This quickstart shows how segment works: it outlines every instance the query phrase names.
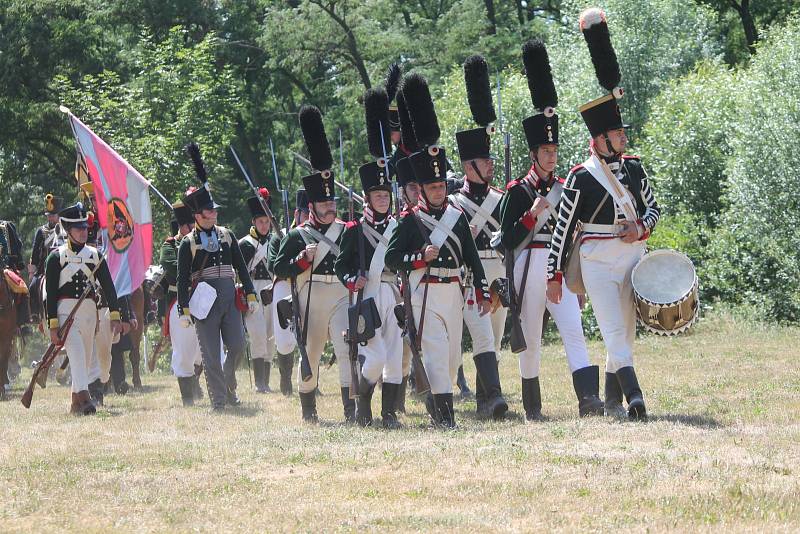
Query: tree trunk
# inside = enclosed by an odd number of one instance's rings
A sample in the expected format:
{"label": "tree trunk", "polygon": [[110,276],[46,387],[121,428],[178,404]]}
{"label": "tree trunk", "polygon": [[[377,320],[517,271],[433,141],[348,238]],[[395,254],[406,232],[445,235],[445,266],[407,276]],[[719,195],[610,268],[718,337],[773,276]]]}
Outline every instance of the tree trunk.
{"label": "tree trunk", "polygon": [[358,73],[362,83],[366,89],[371,89],[371,81],[364,61],[360,51],[353,30],[344,19],[334,11],[334,4],[326,5],[319,1],[313,1],[311,2],[325,11],[337,25],[339,25],[345,33],[347,41],[347,48],[353,64]]}
{"label": "tree trunk", "polygon": [[484,0],[487,16],[489,23],[488,35],[496,35],[497,32],[496,17],[494,2],[493,0]]}
{"label": "tree trunk", "polygon": [[755,53],[755,44],[759,39],[759,35],[752,15],[750,11],[750,0],[741,0],[741,3],[738,3],[734,0],[730,0],[731,4],[738,13],[742,22],[748,47],[751,54]]}

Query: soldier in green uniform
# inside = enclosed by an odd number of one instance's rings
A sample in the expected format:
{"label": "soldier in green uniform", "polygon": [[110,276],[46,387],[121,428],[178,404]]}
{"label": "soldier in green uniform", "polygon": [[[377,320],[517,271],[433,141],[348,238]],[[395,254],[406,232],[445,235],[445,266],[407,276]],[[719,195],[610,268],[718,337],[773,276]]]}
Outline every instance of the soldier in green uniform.
{"label": "soldier in green uniform", "polygon": [[417,206],[402,213],[398,227],[391,237],[386,254],[386,264],[391,269],[409,271],[414,319],[421,324],[417,328],[421,341],[423,360],[431,388],[426,406],[434,423],[449,428],[456,427],[453,407],[453,383],[461,360],[464,296],[462,290],[463,268],[472,273],[475,286],[476,304],[484,315],[489,311],[489,295],[482,264],[464,212],[447,202],[446,177],[447,162],[443,148],[437,144],[440,132],[427,83],[421,76],[413,74],[406,77],[401,88],[421,149],[410,156],[411,165],[422,189]]}

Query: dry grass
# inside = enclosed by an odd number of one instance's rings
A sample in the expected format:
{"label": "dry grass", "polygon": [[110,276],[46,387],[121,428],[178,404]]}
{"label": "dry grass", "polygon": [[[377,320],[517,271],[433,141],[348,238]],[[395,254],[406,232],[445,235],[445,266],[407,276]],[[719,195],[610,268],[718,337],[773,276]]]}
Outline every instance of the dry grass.
{"label": "dry grass", "polygon": [[[642,338],[638,343],[638,369],[652,417],[646,425],[600,419],[578,420],[571,382],[559,345],[547,346],[542,368],[546,423],[524,426],[518,414],[501,423],[478,422],[470,413],[475,404],[467,402],[456,407],[460,430],[448,432],[427,429],[423,404],[409,401],[404,431],[392,432],[343,426],[335,369],[323,374],[320,414],[324,422],[317,427],[300,424],[297,397],[287,400],[278,394],[260,396],[249,390],[246,370],[239,376],[244,408],[221,415],[210,415],[207,404],[183,410],[173,378],[166,375],[146,376],[147,392],[124,397],[110,396],[97,417],[78,418],[67,415],[67,389],[55,385],[38,392],[30,412],[19,405],[20,385],[0,410],[4,430],[0,442],[0,531],[343,531],[383,529],[428,531],[637,530],[764,530],[797,531],[800,527],[800,373],[797,366],[798,329],[760,328],[724,315],[701,322],[692,335],[676,339]],[[522,411],[516,359],[509,355],[502,360],[504,387],[516,415]],[[603,347],[593,342],[591,352],[600,362]],[[468,377],[474,384],[474,368],[468,363]]]}

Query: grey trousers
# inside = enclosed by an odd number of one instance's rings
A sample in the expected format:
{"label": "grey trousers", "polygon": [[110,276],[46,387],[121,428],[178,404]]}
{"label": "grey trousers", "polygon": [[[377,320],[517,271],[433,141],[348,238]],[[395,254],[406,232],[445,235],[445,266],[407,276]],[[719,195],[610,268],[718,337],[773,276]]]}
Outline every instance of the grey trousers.
{"label": "grey trousers", "polygon": [[[195,327],[200,347],[210,400],[215,407],[225,406],[227,389],[235,390],[237,385],[235,371],[246,347],[242,314],[235,306],[235,289],[234,280],[229,278],[203,280],[217,290],[217,297],[207,317],[201,320],[195,319]],[[227,355],[223,365],[220,360],[219,340],[221,336]]]}

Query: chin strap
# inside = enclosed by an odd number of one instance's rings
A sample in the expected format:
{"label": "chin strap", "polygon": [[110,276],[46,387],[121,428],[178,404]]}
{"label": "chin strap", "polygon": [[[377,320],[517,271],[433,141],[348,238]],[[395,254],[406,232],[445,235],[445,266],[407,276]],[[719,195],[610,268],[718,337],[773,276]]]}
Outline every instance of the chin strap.
{"label": "chin strap", "polygon": [[611,157],[615,157],[619,155],[620,153],[614,149],[609,137],[608,137],[607,133],[604,133],[603,136],[606,146],[606,148],[610,154]]}
{"label": "chin strap", "polygon": [[470,163],[471,166],[482,182],[488,185],[490,184],[491,180],[486,180],[475,162],[475,160],[471,160]]}

